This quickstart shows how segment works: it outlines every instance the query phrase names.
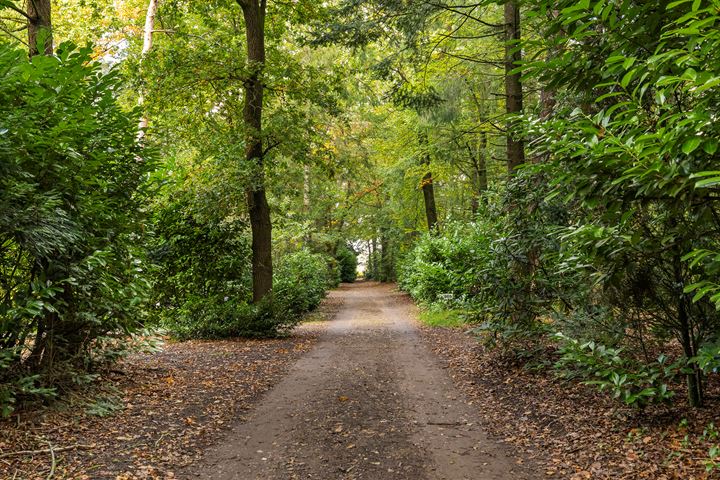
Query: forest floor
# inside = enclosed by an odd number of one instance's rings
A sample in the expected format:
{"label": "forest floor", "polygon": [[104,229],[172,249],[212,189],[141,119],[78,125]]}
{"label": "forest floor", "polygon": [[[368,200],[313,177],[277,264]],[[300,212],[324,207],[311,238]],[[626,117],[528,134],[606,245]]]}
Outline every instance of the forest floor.
{"label": "forest floor", "polygon": [[506,479],[698,479],[717,478],[705,472],[708,444],[718,443],[717,432],[704,427],[718,414],[718,395],[711,395],[709,408],[691,412],[680,405],[641,412],[623,408],[591,387],[559,381],[548,371],[533,371],[507,362],[497,351],[488,351],[460,328],[434,328],[418,325],[416,309],[408,297],[389,285],[361,282],[334,290],[317,313],[287,339],[169,343],[161,353],[133,356],[108,378],[111,386],[39,411],[26,411],[0,423],[0,478],[5,479],[283,479],[419,479],[477,480]]}
{"label": "forest floor", "polygon": [[316,344],[325,321],[334,316],[342,300],[331,298],[288,338],[263,340],[192,341],[166,344],[160,353],[135,355],[122,362],[100,382],[103,388],[71,393],[67,399],[48,408],[21,411],[7,420],[0,421],[0,480],[69,479],[174,479],[176,470],[192,463],[230,427],[243,420],[265,392],[278,382],[299,358]]}
{"label": "forest floor", "polygon": [[490,434],[515,448],[515,455],[525,455],[540,467],[540,473],[549,479],[697,480],[720,479],[720,462],[710,471],[706,470],[710,448],[720,444],[720,432],[714,427],[720,424],[720,387],[717,380],[708,385],[706,407],[701,409],[690,409],[684,400],[682,385],[673,386],[679,391],[672,405],[648,406],[644,411],[623,405],[595,387],[558,378],[551,368],[535,369],[498,350],[487,349],[475,338],[466,334],[462,328],[435,328],[422,326],[422,333],[434,352],[441,358],[457,385],[468,398],[475,399],[483,424]]}

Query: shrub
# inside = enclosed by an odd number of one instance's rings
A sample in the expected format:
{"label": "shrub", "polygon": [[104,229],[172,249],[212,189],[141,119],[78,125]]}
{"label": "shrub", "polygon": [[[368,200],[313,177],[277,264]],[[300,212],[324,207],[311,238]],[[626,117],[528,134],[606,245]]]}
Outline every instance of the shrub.
{"label": "shrub", "polygon": [[327,291],[335,282],[333,272],[328,269],[326,258],[320,254],[314,254],[304,250],[281,257],[276,270],[273,291],[273,297],[278,307],[285,311],[295,315],[304,313],[317,307]]}
{"label": "shrub", "polygon": [[561,358],[556,364],[556,369],[566,377],[581,378],[586,384],[595,385],[601,390],[608,390],[616,398],[631,406],[642,408],[651,403],[666,403],[674,394],[668,387],[668,382],[674,379],[680,368],[679,364],[668,364],[667,357],[661,355],[655,363],[644,364],[622,356],[622,349],[609,348],[591,341],[584,343],[561,334],[555,336],[560,343]]}
{"label": "shrub", "polygon": [[[208,295],[189,293],[183,296],[180,305],[167,307],[161,312],[163,324],[180,339],[246,337],[270,337],[285,333],[297,324],[303,314],[317,307],[328,289],[337,284],[337,271],[331,259],[323,255],[311,253],[303,250],[283,256],[278,262],[274,272],[274,285],[272,293],[257,304],[249,304],[250,296],[245,285],[237,286],[231,278],[228,285],[219,285],[221,293],[217,290]],[[250,267],[248,262],[242,267],[240,271],[248,271]],[[222,264],[215,267],[221,270]]]}
{"label": "shrub", "polygon": [[145,192],[143,179],[154,166],[152,149],[142,149],[136,139],[139,112],[122,109],[116,98],[123,85],[117,71],[103,72],[100,64],[92,60],[92,48],[79,49],[70,44],[61,44],[55,56],[35,56],[30,63],[26,52],[0,43],[0,233],[0,405],[6,415],[19,398],[53,395],[58,387],[72,383],[73,374],[98,366],[89,359],[99,337],[132,333],[142,325],[147,283],[144,279],[138,229]]}
{"label": "shrub", "polygon": [[462,299],[473,290],[478,267],[484,263],[488,250],[489,237],[475,224],[464,225],[456,223],[447,225],[441,235],[425,234],[399,264],[399,285],[415,299],[427,303],[436,302],[440,294],[452,294],[455,299]]}
{"label": "shrub", "polygon": [[352,250],[346,246],[341,246],[337,249],[336,257],[340,270],[341,280],[342,282],[351,283],[355,281],[357,276],[357,267],[358,263],[357,258],[357,254]]}
{"label": "shrub", "polygon": [[199,304],[224,304],[226,298],[247,303],[251,297],[251,277],[248,226],[244,221],[231,217],[227,219],[219,215],[208,216],[200,213],[190,192],[179,192],[172,201],[158,207],[155,213],[155,237],[150,256],[156,267],[154,273],[154,302],[157,307],[156,313],[163,322],[168,316],[174,317],[177,309],[195,312],[207,311]]}

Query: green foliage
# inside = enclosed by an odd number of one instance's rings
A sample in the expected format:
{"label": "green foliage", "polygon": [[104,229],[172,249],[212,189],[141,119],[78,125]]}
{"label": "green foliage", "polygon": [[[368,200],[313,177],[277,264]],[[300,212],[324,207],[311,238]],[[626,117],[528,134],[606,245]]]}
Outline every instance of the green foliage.
{"label": "green foliage", "polygon": [[[176,307],[171,305],[161,311],[164,325],[179,339],[246,337],[268,337],[285,333],[299,322],[303,314],[316,308],[324,297],[327,290],[337,284],[337,271],[326,256],[298,250],[281,258],[275,270],[273,293],[258,304],[250,304],[249,279],[241,290],[246,294],[232,293],[235,281],[221,293],[213,292],[202,294],[187,293]],[[241,268],[246,272],[250,270],[249,260]],[[191,290],[192,285],[182,288]]]}
{"label": "green foliage", "polygon": [[325,256],[320,254],[314,254],[303,250],[284,257],[280,259],[277,269],[273,293],[276,302],[280,304],[284,310],[296,315],[307,312],[317,307],[324,296],[328,288],[335,284],[336,277]]}
{"label": "green foliage", "polygon": [[632,361],[622,356],[622,349],[609,348],[594,342],[581,342],[561,334],[555,337],[560,343],[559,352],[561,356],[555,366],[565,378],[582,378],[584,383],[597,386],[601,390],[607,390],[616,398],[628,405],[642,408],[651,403],[666,403],[675,393],[668,388],[668,383],[674,379],[679,368],[677,364],[668,365],[666,356],[660,356],[656,363],[644,364]]}
{"label": "green foliage", "polygon": [[97,398],[86,406],[85,410],[88,415],[102,417],[111,416],[125,408],[122,398],[115,396],[105,396]]}
{"label": "green foliage", "polygon": [[139,234],[146,173],[153,168],[153,150],[142,150],[136,141],[138,114],[121,108],[116,97],[123,86],[116,70],[104,74],[100,65],[91,59],[91,49],[79,49],[70,44],[60,45],[56,56],[36,56],[30,63],[25,52],[0,43],[0,232],[0,376],[3,414],[8,414],[19,399],[54,396],[58,386],[71,382],[74,372],[97,368],[102,360],[98,339],[110,335],[128,335],[143,325],[143,305],[147,299]]}
{"label": "green foliage", "polygon": [[691,358],[690,361],[697,365],[699,369],[708,374],[720,372],[720,343],[714,342],[716,343],[707,343],[700,348],[696,356]]}
{"label": "green foliage", "polygon": [[335,257],[338,263],[340,271],[341,281],[344,282],[350,283],[354,282],[357,276],[357,267],[358,263],[357,258],[357,254],[352,250],[346,246],[342,245],[338,249]]}
{"label": "green foliage", "polygon": [[[703,7],[701,2],[676,2],[656,4],[631,3],[615,6],[599,0],[581,5],[571,2],[550,2],[560,16],[549,21],[542,15],[551,4],[539,1],[531,8],[543,25],[543,39],[537,43],[553,57],[550,61],[528,63],[526,73],[557,89],[558,106],[552,119],[530,118],[527,123],[529,133],[538,138],[536,154],[548,160],[537,167],[557,188],[551,195],[571,200],[579,207],[560,238],[566,263],[586,272],[594,301],[621,312],[624,328],[651,332],[660,343],[673,335],[681,341],[686,359],[694,358],[699,347],[714,336],[720,325],[712,300],[713,282],[703,276],[713,272],[711,255],[690,252],[714,251],[718,241],[717,201],[713,196],[718,131],[717,114],[719,89],[717,51],[720,40],[716,26],[719,19],[715,7]],[[691,405],[702,403],[702,374],[695,366],[688,374]],[[577,109],[578,97],[586,106]]]}
{"label": "green foliage", "polygon": [[399,267],[399,285],[417,300],[427,303],[437,302],[441,295],[449,295],[456,299],[461,299],[473,292],[478,269],[487,262],[490,240],[483,225],[477,223],[465,225],[457,223],[445,226],[440,235],[424,234],[417,242],[412,250],[406,254]]}
{"label": "green foliage", "polygon": [[218,301],[223,304],[225,297],[237,299],[241,302],[247,302],[251,296],[249,228],[246,222],[235,218],[220,218],[216,215],[204,215],[192,201],[181,197],[172,200],[168,205],[159,207],[155,216],[155,244],[150,256],[156,266],[154,287],[157,312],[163,322],[167,320],[173,322],[174,309],[195,311],[198,303]]}

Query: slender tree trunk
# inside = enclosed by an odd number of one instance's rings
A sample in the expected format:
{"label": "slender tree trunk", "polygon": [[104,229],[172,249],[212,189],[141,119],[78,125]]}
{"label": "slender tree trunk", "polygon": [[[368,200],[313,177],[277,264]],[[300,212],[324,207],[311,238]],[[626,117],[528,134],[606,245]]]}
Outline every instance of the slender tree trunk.
{"label": "slender tree trunk", "polygon": [[[155,20],[159,2],[159,0],[149,0],[144,28],[143,45],[141,54],[143,58],[149,53],[153,45],[153,32],[155,29]],[[138,140],[142,140],[148,125],[148,118],[144,112],[138,124]],[[141,108],[144,103],[144,95],[141,89],[138,103]]]}
{"label": "slender tree trunk", "polygon": [[481,147],[478,156],[478,166],[477,168],[479,181],[478,182],[478,193],[481,194],[487,191],[488,185],[487,159],[488,157],[488,137],[487,132],[483,132],[481,136]]}
{"label": "slender tree trunk", "polygon": [[[32,58],[37,55],[53,55],[52,24],[52,8],[50,0],[28,0],[26,4],[26,11],[29,18],[27,26],[28,34],[29,57]],[[48,312],[44,317],[38,318],[33,347],[25,363],[35,370],[42,364],[46,364],[48,359],[52,357],[52,345],[53,329],[58,317],[57,312]],[[50,260],[44,258],[39,260],[37,264],[41,276],[48,280],[53,279]],[[39,45],[42,35],[45,35],[43,45]]]}
{"label": "slender tree trunk", "polygon": [[[305,220],[308,220],[310,217],[311,201],[310,197],[311,193],[310,173],[310,166],[306,164],[303,167],[303,212],[305,216]],[[312,234],[311,229],[308,228],[303,237],[306,244],[310,243],[312,239]]]}
{"label": "slender tree trunk", "polygon": [[311,191],[310,178],[310,165],[304,165],[303,170],[303,210],[305,214],[309,213],[310,209],[310,195]]}
{"label": "slender tree trunk", "polygon": [[[680,339],[685,357],[688,359],[693,358],[697,353],[695,338],[690,318],[688,314],[687,307],[688,298],[686,293],[678,292],[677,303],[677,309]],[[689,371],[686,376],[688,391],[688,402],[691,407],[701,407],[704,401],[702,372],[695,363],[689,366]],[[682,269],[682,253],[678,250],[673,261],[673,266],[676,285],[683,285],[685,281]]]}
{"label": "slender tree trunk", "polygon": [[258,302],[272,290],[272,279],[273,273],[271,243],[272,239],[270,209],[267,201],[265,187],[262,136],[263,81],[262,77],[265,64],[265,34],[264,30],[266,7],[266,0],[237,0],[243,11],[246,30],[247,51],[250,74],[245,82],[245,102],[243,116],[246,130],[246,161],[256,164],[256,185],[246,191],[252,234],[252,258],[253,302]]}
{"label": "slender tree trunk", "polygon": [[386,282],[391,281],[393,276],[392,261],[390,253],[390,241],[385,231],[381,231],[380,244],[380,273],[379,280],[382,282]]}
{"label": "slender tree trunk", "polygon": [[430,162],[429,141],[426,133],[420,131],[419,136],[420,146],[422,150],[422,165],[428,168],[422,179],[422,190],[424,199],[425,211],[428,229],[431,233],[436,232],[438,227],[437,212],[437,208],[435,200],[433,180],[432,173],[429,168]]}
{"label": "slender tree trunk", "polygon": [[[519,66],[522,57],[518,42],[520,38],[520,10],[517,0],[511,0],[505,3],[504,13],[505,25],[505,82],[506,114],[511,115],[522,113],[523,109],[523,94],[520,73],[510,73]],[[517,167],[525,162],[524,149],[524,142],[514,130],[514,123],[512,119],[507,123],[507,163],[509,172],[513,172]]]}
{"label": "slender tree trunk", "polygon": [[469,143],[467,148],[472,156],[473,170],[473,179],[472,184],[473,188],[473,192],[471,204],[471,211],[473,215],[476,215],[479,209],[480,201],[483,193],[487,191],[488,185],[487,167],[486,158],[488,144],[487,133],[483,132],[480,137],[478,144],[477,152],[473,154]]}
{"label": "slender tree trunk", "polygon": [[[53,55],[53,49],[52,27],[51,16],[51,0],[27,0],[28,28],[28,36],[29,54],[30,58],[41,53],[48,55]],[[42,39],[41,31],[44,31],[44,45],[38,45],[38,40]]]}

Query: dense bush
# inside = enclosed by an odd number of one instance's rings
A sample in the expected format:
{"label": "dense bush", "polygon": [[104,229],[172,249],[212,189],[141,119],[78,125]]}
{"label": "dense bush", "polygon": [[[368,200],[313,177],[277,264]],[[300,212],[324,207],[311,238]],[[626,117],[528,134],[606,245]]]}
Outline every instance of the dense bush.
{"label": "dense bush", "polygon": [[282,257],[278,263],[273,290],[274,302],[285,311],[295,314],[300,314],[316,308],[324,297],[327,290],[336,284],[336,275],[325,256],[320,254],[314,254],[303,250]]}
{"label": "dense bush", "polygon": [[341,282],[351,283],[355,281],[357,277],[357,267],[358,263],[357,258],[357,254],[352,250],[346,246],[342,245],[338,249],[335,257],[339,266],[341,278]]}
{"label": "dense bush", "polygon": [[[173,245],[163,245],[163,253],[158,259],[166,259],[159,275],[169,277],[159,284],[165,288],[157,291],[161,307],[158,311],[162,324],[181,339],[199,338],[264,337],[282,334],[297,324],[303,314],[317,307],[328,289],[337,285],[339,272],[333,258],[301,250],[281,257],[275,269],[273,292],[260,303],[251,305],[250,279],[248,274],[250,267],[247,245],[242,242],[248,237],[205,224],[205,233],[196,225],[189,228],[190,236],[183,239],[177,231],[173,237]],[[172,248],[182,248],[183,260],[173,253]],[[204,256],[213,253],[218,257],[203,260]],[[192,268],[199,262],[204,262],[196,271]],[[205,243],[198,243],[198,234]]]}
{"label": "dense bush", "polygon": [[159,316],[171,318],[175,316],[175,309],[204,312],[206,307],[219,301],[224,304],[226,297],[246,303],[251,296],[250,253],[247,222],[233,217],[226,218],[215,215],[202,215],[189,193],[185,196],[179,194],[166,205],[159,206],[156,211],[154,226],[155,234],[154,245],[151,249],[151,258],[156,266],[154,273],[155,310]]}
{"label": "dense bush", "polygon": [[[700,405],[703,397],[703,372],[693,361],[703,345],[716,337],[720,324],[715,305],[704,296],[711,290],[691,291],[705,272],[697,263],[685,261],[693,250],[716,250],[720,232],[717,198],[715,192],[719,128],[716,120],[718,108],[718,48],[720,41],[716,8],[703,8],[702,2],[673,2],[661,5],[627,4],[618,16],[609,10],[598,19],[596,8],[589,4],[576,9],[577,2],[560,2],[561,17],[544,24],[546,39],[562,30],[564,36],[552,47],[564,53],[545,65],[534,64],[527,73],[557,86],[555,117],[546,121],[536,118],[527,122],[531,134],[539,137],[536,153],[547,160],[536,168],[560,186],[579,207],[571,224],[558,233],[567,267],[584,272],[593,290],[587,302],[605,305],[612,320],[638,348],[633,350],[643,357],[646,341],[665,345],[672,337],[678,341],[688,362],[687,378],[690,405]],[[585,108],[576,108],[578,96],[595,102]],[[545,2],[538,2],[537,11],[547,8]]]}
{"label": "dense bush", "polygon": [[142,275],[139,225],[143,178],[153,166],[150,149],[142,150],[136,141],[138,114],[123,110],[115,99],[122,85],[116,72],[103,73],[100,65],[92,60],[92,50],[61,44],[56,56],[36,56],[30,63],[26,52],[0,44],[0,402],[4,414],[9,414],[15,401],[30,395],[53,395],[58,387],[76,381],[77,373],[98,367],[96,363],[115,356],[102,356],[103,345],[122,349],[122,343],[103,340],[123,337],[141,327],[147,285]]}
{"label": "dense bush", "polygon": [[474,291],[478,269],[487,263],[490,239],[484,226],[476,223],[468,224],[455,223],[445,226],[442,235],[424,234],[412,249],[398,265],[399,276],[398,280],[400,287],[408,292],[417,300],[428,303],[435,302],[440,294],[449,294],[458,299],[463,298]]}
{"label": "dense bush", "polygon": [[584,383],[597,386],[601,390],[610,392],[612,396],[628,405],[642,408],[651,403],[664,403],[673,397],[674,393],[668,386],[680,372],[680,364],[670,364],[667,357],[662,355],[654,362],[643,363],[626,356],[621,348],[610,348],[592,341],[582,342],[558,333],[556,337],[559,343],[560,358],[555,366],[565,378],[580,378]]}
{"label": "dense bush", "polygon": [[[584,212],[582,204],[561,204],[548,198],[549,188],[540,186],[538,173],[529,170],[517,174],[501,196],[488,194],[483,209],[473,223],[447,225],[442,233],[422,236],[400,264],[400,286],[418,300],[432,306],[463,310],[466,321],[479,324],[474,329],[489,345],[500,346],[519,358],[526,359],[548,354],[551,344],[560,360],[554,364],[561,374],[598,386],[626,404],[643,407],[650,403],[668,401],[679,376],[697,371],[714,372],[717,368],[717,348],[710,343],[696,354],[673,359],[672,335],[682,326],[669,321],[670,312],[657,311],[647,297],[636,298],[657,289],[656,298],[664,298],[669,294],[650,282],[650,278],[663,279],[664,272],[643,270],[633,273],[635,264],[626,257],[622,270],[615,272],[611,283],[600,267],[606,242],[603,235],[595,236],[595,250],[587,251],[576,241],[577,226],[569,225],[569,219]],[[659,351],[668,352],[655,361],[652,356]],[[443,294],[453,294],[449,302]],[[543,358],[545,366],[554,363]],[[644,291],[636,291],[643,283]],[[715,314],[708,311],[711,320]]]}

